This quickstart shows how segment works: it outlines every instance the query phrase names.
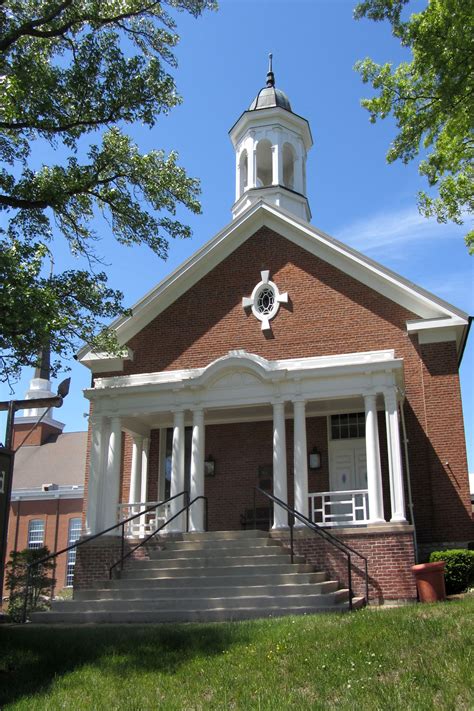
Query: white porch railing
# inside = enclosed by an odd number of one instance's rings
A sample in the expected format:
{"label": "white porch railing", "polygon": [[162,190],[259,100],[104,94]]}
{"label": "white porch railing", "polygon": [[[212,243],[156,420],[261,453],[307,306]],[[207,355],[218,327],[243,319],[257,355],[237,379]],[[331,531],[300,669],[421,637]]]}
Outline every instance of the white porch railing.
{"label": "white porch railing", "polygon": [[[143,538],[152,533],[170,517],[170,504],[159,506],[155,509],[126,524],[125,529],[125,536],[128,538]],[[139,502],[131,504],[118,504],[118,520],[121,521],[130,517],[150,507],[160,503],[156,501],[151,501],[147,502]]]}
{"label": "white porch railing", "polygon": [[321,526],[363,525],[367,524],[369,519],[368,498],[368,490],[348,490],[344,491],[340,491],[318,492],[309,494],[310,508],[310,519]]}

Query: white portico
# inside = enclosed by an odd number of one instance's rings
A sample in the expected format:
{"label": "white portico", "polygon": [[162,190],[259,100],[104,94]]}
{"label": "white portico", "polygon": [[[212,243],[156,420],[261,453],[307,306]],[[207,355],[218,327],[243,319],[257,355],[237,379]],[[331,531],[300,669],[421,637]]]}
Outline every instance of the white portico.
{"label": "white portico", "polygon": [[[185,489],[185,426],[192,427],[189,484],[190,499],[206,494],[204,469],[206,425],[272,418],[273,424],[273,494],[288,502],[288,487],[285,420],[292,419],[294,424],[294,507],[305,515],[309,515],[307,417],[323,413],[363,410],[365,414],[365,454],[367,466],[367,517],[362,523],[379,525],[385,521],[377,411],[383,409],[386,417],[390,480],[391,522],[406,523],[397,402],[403,378],[402,361],[395,358],[392,350],[270,361],[244,351],[232,351],[203,368],[124,376],[96,378],[95,387],[86,391],[86,396],[93,404],[91,462],[87,527],[90,534],[117,523],[120,504],[121,434],[125,430],[133,435],[129,504],[146,503],[147,479],[160,473],[149,469],[147,458],[151,430],[172,428],[171,497]],[[204,508],[201,501],[190,508],[188,529],[201,532],[204,526]],[[288,527],[287,512],[276,505],[273,516],[273,529]],[[183,513],[169,525],[168,531],[185,531],[186,519]],[[183,506],[179,498],[172,502],[170,514],[176,513]]]}

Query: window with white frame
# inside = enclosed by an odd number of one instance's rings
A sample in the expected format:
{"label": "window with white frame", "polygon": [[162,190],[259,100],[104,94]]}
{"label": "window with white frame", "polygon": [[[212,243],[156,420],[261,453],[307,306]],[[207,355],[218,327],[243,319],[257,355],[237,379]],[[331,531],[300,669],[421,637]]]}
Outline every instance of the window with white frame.
{"label": "window with white frame", "polygon": [[29,521],[28,528],[28,549],[36,549],[41,548],[44,544],[44,537],[45,523],[44,519],[33,519]]}
{"label": "window with white frame", "polygon": [[[81,518],[73,518],[69,520],[68,539],[68,546],[73,545],[80,538],[82,527],[82,523]],[[76,548],[67,552],[66,574],[66,579],[65,583],[66,587],[70,587],[73,585],[75,562],[76,564]]]}
{"label": "window with white frame", "polygon": [[365,412],[360,412],[358,413],[353,413],[334,415],[331,416],[331,439],[334,440],[358,438],[365,438]]}

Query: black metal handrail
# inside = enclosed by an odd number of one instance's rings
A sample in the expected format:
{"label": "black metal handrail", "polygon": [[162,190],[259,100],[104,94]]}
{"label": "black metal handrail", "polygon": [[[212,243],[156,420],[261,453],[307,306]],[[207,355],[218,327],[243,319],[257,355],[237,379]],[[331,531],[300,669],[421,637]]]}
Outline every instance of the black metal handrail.
{"label": "black metal handrail", "polygon": [[189,492],[185,490],[163,501],[157,503],[127,518],[122,520],[115,524],[91,536],[80,540],[61,550],[51,554],[37,561],[35,561],[27,565],[27,577],[24,595],[22,622],[26,622],[28,601],[28,596],[31,579],[31,573],[32,569],[50,560],[56,559],[59,556],[88,543],[102,536],[119,527],[122,527],[122,548],[123,550],[124,529],[126,524],[135,519],[145,515],[159,507],[167,504],[180,496],[184,496],[185,500],[189,501]]}
{"label": "black metal handrail", "polygon": [[254,526],[256,521],[256,498],[257,492],[265,496],[272,501],[286,510],[293,518],[289,520],[291,556],[291,561],[293,564],[294,554],[293,527],[295,518],[302,522],[308,528],[341,551],[347,558],[347,568],[349,595],[349,609],[353,610],[352,597],[353,599],[352,574],[352,564],[351,553],[364,560],[365,588],[366,602],[368,605],[369,597],[368,572],[368,562],[367,557],[339,539],[328,531],[317,524],[272,494],[263,490],[259,487],[254,487]]}
{"label": "black metal handrail", "polygon": [[112,579],[112,571],[120,564],[120,570],[122,573],[124,561],[138,549],[143,546],[152,538],[170,523],[185,511],[186,511],[186,531],[189,531],[189,509],[195,502],[202,499],[205,503],[205,532],[208,528],[208,500],[206,496],[201,495],[196,497],[192,500],[187,502],[185,506],[178,511],[144,539],[142,540],[128,552],[124,554],[124,539],[122,535],[122,539],[121,558],[110,566],[109,571],[109,579]]}

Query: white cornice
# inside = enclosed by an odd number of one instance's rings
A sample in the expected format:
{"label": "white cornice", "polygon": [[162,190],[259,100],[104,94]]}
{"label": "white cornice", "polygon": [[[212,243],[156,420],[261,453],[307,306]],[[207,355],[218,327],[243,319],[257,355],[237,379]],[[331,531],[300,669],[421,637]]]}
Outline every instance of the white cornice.
{"label": "white cornice", "polygon": [[230,130],[229,133],[234,149],[235,149],[242,133],[246,131],[249,127],[259,127],[270,126],[273,128],[279,125],[283,128],[288,128],[293,131],[302,136],[305,146],[306,151],[309,151],[313,143],[309,122],[304,118],[280,107],[269,107],[264,109],[250,110],[244,112]]}
{"label": "white cornice", "polygon": [[[120,343],[125,344],[151,321],[253,235],[258,229],[265,225],[285,238],[370,287],[387,298],[399,304],[423,320],[430,319],[448,319],[465,328],[468,323],[468,315],[455,307],[325,233],[282,209],[259,200],[237,217],[136,303],[130,316],[119,318],[110,327],[115,330]],[[78,354],[78,359],[90,367],[91,353],[89,346],[84,346]]]}
{"label": "white cornice", "polygon": [[84,486],[73,486],[71,487],[61,487],[57,489],[53,489],[46,491],[38,487],[26,489],[13,489],[11,495],[11,501],[53,500],[58,499],[82,499],[84,495]]}
{"label": "white cornice", "polygon": [[388,350],[279,360],[270,361],[258,355],[242,351],[232,351],[203,368],[187,369],[101,378],[95,379],[95,387],[84,391],[85,396],[92,400],[120,391],[135,390],[175,390],[183,388],[204,388],[217,377],[221,377],[226,371],[233,372],[243,369],[253,373],[263,381],[274,382],[283,379],[344,375],[348,372],[369,372],[398,370],[402,368],[402,360],[395,358],[394,350]]}

